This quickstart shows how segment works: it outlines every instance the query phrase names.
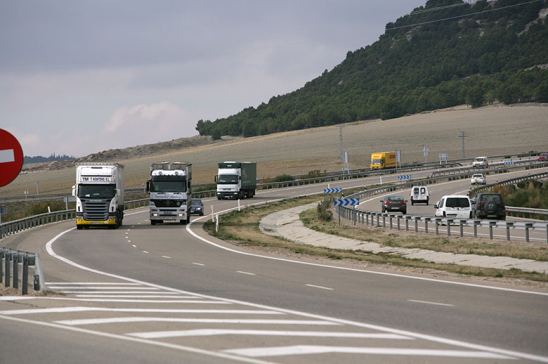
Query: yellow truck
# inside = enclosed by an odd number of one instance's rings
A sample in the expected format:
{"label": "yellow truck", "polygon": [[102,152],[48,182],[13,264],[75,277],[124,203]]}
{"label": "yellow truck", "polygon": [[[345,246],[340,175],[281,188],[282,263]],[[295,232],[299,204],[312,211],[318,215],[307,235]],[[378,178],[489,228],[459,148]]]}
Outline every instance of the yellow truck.
{"label": "yellow truck", "polygon": [[370,169],[379,169],[394,168],[397,166],[396,151],[391,151],[389,152],[376,152],[371,154],[371,160]]}

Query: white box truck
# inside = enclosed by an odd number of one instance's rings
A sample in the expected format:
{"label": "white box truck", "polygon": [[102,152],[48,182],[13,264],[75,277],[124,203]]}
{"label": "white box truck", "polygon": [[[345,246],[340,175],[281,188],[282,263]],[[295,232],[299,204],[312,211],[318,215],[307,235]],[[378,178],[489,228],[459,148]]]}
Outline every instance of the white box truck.
{"label": "white box truck", "polygon": [[152,225],[165,222],[175,222],[183,224],[187,224],[190,219],[191,187],[192,173],[192,164],[188,162],[157,162],[150,165],[150,179],[146,185],[146,190],[149,194],[150,204],[150,221]]}
{"label": "white box truck", "polygon": [[94,225],[99,226],[108,226],[112,228],[116,228],[122,225],[124,212],[123,165],[115,163],[82,163],[77,165],[76,170],[76,185],[73,186],[72,193],[76,200],[76,222],[77,230]]}
{"label": "white box truck", "polygon": [[215,181],[217,184],[217,199],[221,199],[230,198],[235,199],[250,198],[255,195],[256,187],[256,162],[246,162],[226,161],[218,163],[218,172]]}

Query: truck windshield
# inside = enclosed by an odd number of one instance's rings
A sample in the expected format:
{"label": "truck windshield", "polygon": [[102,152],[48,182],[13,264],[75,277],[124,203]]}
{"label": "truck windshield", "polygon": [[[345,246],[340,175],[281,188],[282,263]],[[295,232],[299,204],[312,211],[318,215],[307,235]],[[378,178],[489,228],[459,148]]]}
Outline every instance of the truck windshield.
{"label": "truck windshield", "polygon": [[218,184],[237,184],[238,182],[238,175],[231,175],[221,174],[223,175],[218,175]]}
{"label": "truck windshield", "polygon": [[116,188],[115,184],[107,184],[103,185],[97,184],[80,184],[78,187],[78,198],[86,198],[107,199],[111,199],[115,196]]}
{"label": "truck windshield", "polygon": [[186,192],[186,176],[153,176],[150,186],[150,192]]}
{"label": "truck windshield", "polygon": [[384,159],[372,159],[371,164],[382,164],[384,163]]}

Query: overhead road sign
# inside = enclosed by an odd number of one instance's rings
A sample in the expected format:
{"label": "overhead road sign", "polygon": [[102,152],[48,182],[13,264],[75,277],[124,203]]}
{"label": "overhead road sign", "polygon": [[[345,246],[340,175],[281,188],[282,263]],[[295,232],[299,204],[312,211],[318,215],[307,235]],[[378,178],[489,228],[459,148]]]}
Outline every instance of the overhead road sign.
{"label": "overhead road sign", "polygon": [[324,194],[337,193],[343,192],[341,187],[337,187],[329,188],[329,187],[324,189]]}
{"label": "overhead road sign", "polygon": [[0,187],[8,185],[11,182],[18,176],[22,168],[24,159],[22,148],[18,140],[10,133],[4,129],[0,129]]}
{"label": "overhead road sign", "polygon": [[334,201],[334,206],[352,206],[359,205],[359,199],[357,198],[345,198],[341,199],[338,199]]}

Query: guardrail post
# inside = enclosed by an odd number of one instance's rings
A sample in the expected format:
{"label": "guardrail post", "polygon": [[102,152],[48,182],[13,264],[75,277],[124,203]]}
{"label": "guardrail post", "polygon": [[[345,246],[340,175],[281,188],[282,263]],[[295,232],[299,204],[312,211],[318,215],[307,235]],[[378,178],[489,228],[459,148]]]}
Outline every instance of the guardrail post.
{"label": "guardrail post", "polygon": [[380,226],[379,222],[380,216],[379,218],[379,213],[375,213],[376,215],[376,226],[378,227]]}
{"label": "guardrail post", "polygon": [[533,227],[533,223],[525,223],[525,234],[526,242],[530,242],[529,229]]}
{"label": "guardrail post", "polygon": [[369,225],[369,220],[370,214],[371,213],[367,212],[365,214],[366,221],[366,225]]}
{"label": "guardrail post", "polygon": [[23,257],[23,261],[22,280],[22,295],[24,295],[28,294],[28,257],[26,253]]}
{"label": "guardrail post", "polygon": [[400,228],[400,224],[401,216],[398,215],[397,218],[397,230],[398,230],[402,229]]}
{"label": "guardrail post", "polygon": [[514,225],[514,223],[512,222],[506,222],[506,232],[507,240],[509,241],[511,240],[510,235],[510,227],[511,229]]}
{"label": "guardrail post", "polygon": [[409,221],[411,218],[411,216],[407,216],[409,215],[405,216],[405,223],[406,231],[410,230],[409,229]]}
{"label": "guardrail post", "polygon": [[420,219],[420,217],[419,216],[415,216],[414,219],[414,224],[415,232],[418,232],[418,222]]}
{"label": "guardrail post", "polygon": [[386,215],[384,212],[382,215],[382,225],[384,229],[386,226]]}
{"label": "guardrail post", "polygon": [[490,240],[493,240],[493,227],[496,226],[496,221],[490,221],[489,224],[489,234]]}
{"label": "guardrail post", "polygon": [[460,237],[463,237],[464,235],[464,224],[468,221],[466,220],[461,219],[459,223],[460,233]]}
{"label": "guardrail post", "polygon": [[446,219],[447,227],[447,236],[451,236],[451,223],[454,221],[451,219]]}
{"label": "guardrail post", "polygon": [[428,224],[431,219],[432,218],[427,217],[425,219],[424,217],[425,227],[425,233],[428,233]]}
{"label": "guardrail post", "polygon": [[393,216],[391,213],[389,216],[389,221],[390,229],[393,229]]}
{"label": "guardrail post", "polygon": [[480,220],[474,220],[473,227],[474,233],[474,237],[477,238],[478,234],[478,225],[482,224]]}
{"label": "guardrail post", "polygon": [[18,289],[19,287],[19,272],[18,253],[16,252],[14,252],[12,256],[13,258],[13,284],[12,283],[13,288]]}
{"label": "guardrail post", "polygon": [[11,277],[10,275],[11,271],[10,261],[11,257],[11,253],[8,251],[6,251],[5,254],[5,270],[4,268],[5,274],[5,279],[4,283],[6,288],[10,287],[10,283]]}
{"label": "guardrail post", "polygon": [[545,227],[546,229],[546,241],[548,244],[548,225],[547,223]]}

